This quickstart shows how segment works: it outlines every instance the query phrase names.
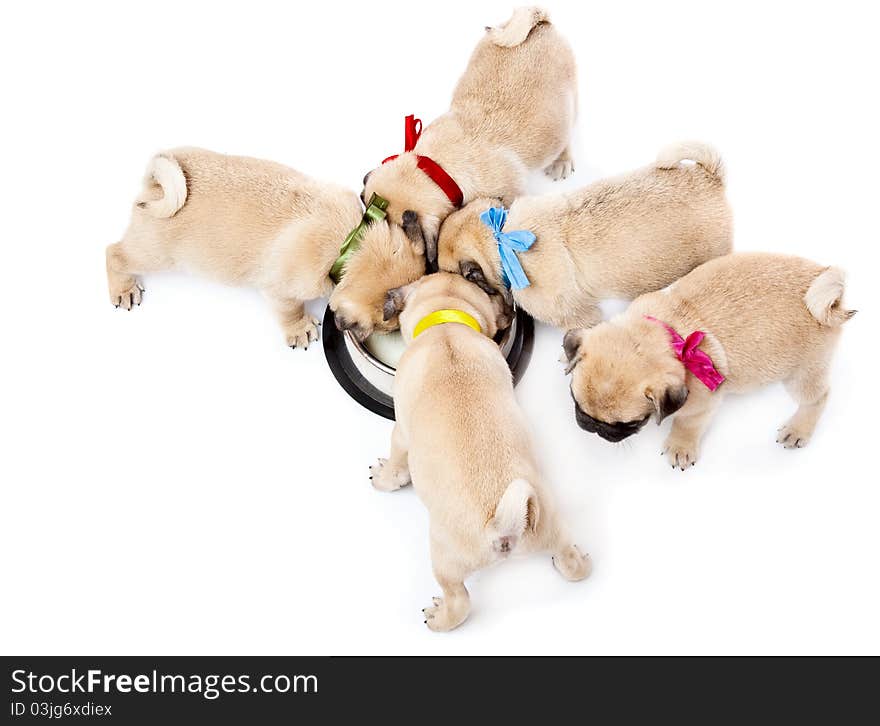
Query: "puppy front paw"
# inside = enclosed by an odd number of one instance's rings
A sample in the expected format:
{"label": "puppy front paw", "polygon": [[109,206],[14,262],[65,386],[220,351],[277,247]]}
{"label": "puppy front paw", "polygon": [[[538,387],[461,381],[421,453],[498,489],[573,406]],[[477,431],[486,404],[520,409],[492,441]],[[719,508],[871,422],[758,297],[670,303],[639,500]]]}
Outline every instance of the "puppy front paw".
{"label": "puppy front paw", "polygon": [[672,468],[678,468],[682,471],[693,466],[697,461],[699,454],[698,442],[677,439],[671,436],[665,442],[663,453],[666,457]]}
{"label": "puppy front paw", "polygon": [[423,613],[425,617],[425,623],[429,629],[435,632],[445,632],[453,629],[462,623],[467,617],[469,608],[465,607],[454,608],[450,606],[448,602],[441,597],[432,597],[433,606],[423,609]]}
{"label": "puppy front paw", "polygon": [[376,464],[370,467],[370,479],[374,488],[380,491],[389,492],[395,491],[411,483],[410,475],[407,470],[400,470],[395,471],[388,463],[388,459],[380,458]]}
{"label": "puppy front paw", "polygon": [[133,307],[141,305],[144,289],[142,285],[135,278],[127,278],[125,281],[112,285],[110,289],[110,302],[117,308],[121,307],[130,311]]}
{"label": "puppy front paw", "polygon": [[558,159],[544,169],[545,174],[553,180],[557,181],[565,179],[573,173],[574,169],[573,161],[570,159]]}
{"label": "puppy front paw", "polygon": [[590,557],[581,553],[575,545],[570,545],[555,553],[552,558],[553,565],[564,578],[570,581],[578,581],[584,579],[590,574],[592,567],[592,563]]}
{"label": "puppy front paw", "polygon": [[319,336],[319,321],[311,316],[307,315],[299,320],[286,326],[284,331],[285,333],[287,345],[292,348],[302,348],[307,350],[310,344],[318,340]]}
{"label": "puppy front paw", "polygon": [[813,432],[811,428],[804,427],[794,420],[790,420],[778,430],[776,442],[780,444],[787,449],[802,448],[806,446],[810,439]]}

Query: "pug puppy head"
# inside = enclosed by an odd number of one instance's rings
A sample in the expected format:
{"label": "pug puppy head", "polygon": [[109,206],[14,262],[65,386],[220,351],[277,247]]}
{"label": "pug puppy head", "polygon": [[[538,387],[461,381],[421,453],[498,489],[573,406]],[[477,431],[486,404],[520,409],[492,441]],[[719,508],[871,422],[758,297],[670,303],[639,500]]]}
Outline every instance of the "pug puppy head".
{"label": "pug puppy head", "polygon": [[417,252],[426,256],[428,271],[436,271],[437,245],[440,223],[455,208],[440,187],[418,167],[416,155],[412,153],[405,153],[369,172],[364,178],[364,187],[361,197],[365,205],[374,192],[388,201],[387,219],[403,228]]}
{"label": "pug puppy head", "polygon": [[359,340],[363,340],[373,332],[389,332],[399,327],[397,316],[386,317],[384,308],[385,296],[389,288],[404,286],[420,278],[425,272],[425,256],[418,251],[400,226],[382,221],[373,223],[368,227],[360,246],[350,257],[344,271],[342,278],[331,295],[329,305],[334,314],[337,327],[341,330],[350,330]]}
{"label": "pug puppy head", "polygon": [[498,199],[485,198],[475,200],[447,217],[440,229],[438,244],[438,266],[441,271],[460,274],[470,281],[478,285],[489,294],[501,294],[509,301],[510,293],[504,285],[501,276],[495,240],[491,231],[479,218],[481,213],[492,207],[501,204]]}
{"label": "pug puppy head", "polygon": [[564,336],[563,349],[567,365],[566,373],[571,373],[571,392],[574,400],[576,421],[581,428],[610,442],[618,442],[638,432],[652,417],[659,423],[684,405],[688,395],[685,379],[685,369],[670,347],[668,336],[662,327],[648,321],[618,324],[607,322],[590,329],[571,330]]}
{"label": "pug puppy head", "polygon": [[499,331],[508,328],[512,321],[512,310],[500,296],[487,294],[476,285],[457,275],[441,272],[425,276],[411,284],[388,290],[385,299],[385,313],[390,316],[399,317],[402,334],[407,341],[411,341],[413,329],[422,318],[436,310],[447,309],[461,310],[473,316],[481,326],[483,334],[493,338]]}

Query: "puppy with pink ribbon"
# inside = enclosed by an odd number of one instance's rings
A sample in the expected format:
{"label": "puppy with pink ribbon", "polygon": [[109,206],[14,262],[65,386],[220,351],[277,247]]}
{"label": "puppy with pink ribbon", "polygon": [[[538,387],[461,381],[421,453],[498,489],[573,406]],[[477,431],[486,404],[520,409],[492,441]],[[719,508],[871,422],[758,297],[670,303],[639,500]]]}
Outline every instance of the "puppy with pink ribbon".
{"label": "puppy with pink ribbon", "polygon": [[801,258],[763,253],[738,253],[708,261],[664,290],[637,297],[626,312],[591,329],[577,329],[567,332],[563,344],[578,426],[608,441],[618,442],[640,431],[652,417],[659,423],[675,413],[664,451],[671,466],[686,470],[697,461],[703,435],[725,394],[743,392],[772,382],[783,382],[798,406],[793,415],[777,430],[776,441],[787,449],[801,448],[810,441],[828,397],[828,370],[843,324],[856,313],[844,307],[844,273]]}

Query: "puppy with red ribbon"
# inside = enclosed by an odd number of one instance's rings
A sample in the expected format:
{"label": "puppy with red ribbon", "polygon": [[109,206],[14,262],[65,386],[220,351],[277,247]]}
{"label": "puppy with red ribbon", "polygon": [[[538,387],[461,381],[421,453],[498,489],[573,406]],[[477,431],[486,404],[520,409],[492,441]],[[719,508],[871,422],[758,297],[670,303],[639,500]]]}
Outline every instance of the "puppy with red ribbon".
{"label": "puppy with red ribbon", "polygon": [[[478,44],[454,92],[450,110],[425,127],[415,116],[406,116],[403,152],[389,156],[364,178],[363,203],[376,199],[386,202],[387,222],[402,227],[414,253],[426,261],[427,270],[436,270],[438,233],[441,223],[451,212],[479,197],[494,197],[510,202],[523,192],[528,171],[544,168],[552,178],[565,178],[573,169],[568,143],[576,112],[576,64],[570,47],[550,22],[546,12],[537,8],[518,8],[504,26],[489,29]],[[329,302],[340,327],[366,333],[397,328],[397,320],[384,318],[382,307],[385,290],[396,286],[386,284],[383,268],[400,250],[389,242],[386,258],[374,256],[367,265],[352,254],[344,280]]]}
{"label": "puppy with red ribbon", "polygon": [[665,290],[638,297],[624,314],[590,329],[577,329],[567,332],[563,344],[578,426],[613,443],[635,434],[653,417],[658,423],[675,413],[664,451],[671,466],[686,470],[698,460],[701,439],[718,405],[727,393],[742,392],[774,382],[783,382],[798,406],[793,416],[778,430],[777,442],[788,449],[804,447],[810,440],[828,397],[828,369],[843,324],[856,313],[844,307],[844,275],[840,269],[822,266],[802,258],[764,253],[740,253],[720,257],[703,264]]}

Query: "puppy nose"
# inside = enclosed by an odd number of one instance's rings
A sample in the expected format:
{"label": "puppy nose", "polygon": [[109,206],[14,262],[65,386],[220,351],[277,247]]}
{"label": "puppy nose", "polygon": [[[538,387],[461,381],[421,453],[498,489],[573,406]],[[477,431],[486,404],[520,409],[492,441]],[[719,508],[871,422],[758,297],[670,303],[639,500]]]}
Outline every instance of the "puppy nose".
{"label": "puppy nose", "polygon": [[596,426],[592,419],[588,416],[576,404],[575,409],[576,421],[580,427],[588,432],[592,433],[596,433]]}
{"label": "puppy nose", "polygon": [[608,430],[598,430],[597,432],[600,437],[609,442],[613,443],[617,443],[629,437],[633,432]]}

